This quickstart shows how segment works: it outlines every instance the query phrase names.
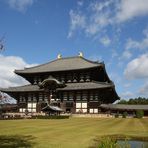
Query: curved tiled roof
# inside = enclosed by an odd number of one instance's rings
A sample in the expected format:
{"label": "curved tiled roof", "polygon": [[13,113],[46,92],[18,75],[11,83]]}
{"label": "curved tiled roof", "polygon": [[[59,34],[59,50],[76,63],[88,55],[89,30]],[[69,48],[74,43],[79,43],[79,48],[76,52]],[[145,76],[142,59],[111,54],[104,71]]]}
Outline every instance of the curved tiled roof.
{"label": "curved tiled roof", "polygon": [[127,105],[123,104],[102,104],[99,106],[106,109],[117,110],[148,110],[148,105],[129,105],[125,104]]}
{"label": "curved tiled roof", "polygon": [[0,88],[0,91],[5,92],[9,92],[7,93],[12,92],[32,92],[41,91],[44,89],[39,89],[41,88],[37,85],[33,85],[29,84],[29,85],[20,86],[16,87],[2,88]]}
{"label": "curved tiled roof", "polygon": [[[57,90],[79,90],[92,89],[96,89],[107,88],[114,87],[114,84],[112,83],[96,82],[87,82],[83,83],[67,83],[65,87],[61,88],[57,88]],[[3,92],[26,92],[39,91],[43,91],[43,89],[39,89],[41,88],[37,85],[26,85],[24,86],[12,87],[4,89],[0,89]]]}
{"label": "curved tiled roof", "polygon": [[115,85],[111,83],[99,82],[88,82],[86,83],[68,83],[67,82],[66,87],[61,88],[57,88],[57,90],[81,90],[84,89],[82,90],[89,89],[95,89],[108,88],[113,86]]}
{"label": "curved tiled roof", "polygon": [[32,73],[49,72],[65,71],[72,70],[85,69],[90,68],[97,67],[103,64],[101,63],[90,61],[82,57],[77,56],[75,57],[70,57],[57,59],[48,63],[47,63],[33,67],[29,68],[25,68],[24,70],[15,70],[15,73],[19,74],[23,73],[22,74],[28,73]]}

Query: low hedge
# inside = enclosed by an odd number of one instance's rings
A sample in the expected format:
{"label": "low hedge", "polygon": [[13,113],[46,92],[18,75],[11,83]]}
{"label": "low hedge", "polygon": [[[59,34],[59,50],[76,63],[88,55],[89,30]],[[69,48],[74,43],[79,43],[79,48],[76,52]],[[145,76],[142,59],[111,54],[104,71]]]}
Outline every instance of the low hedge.
{"label": "low hedge", "polygon": [[24,119],[23,117],[10,117],[6,118],[0,118],[0,120],[13,120]]}
{"label": "low hedge", "polygon": [[32,116],[32,119],[69,119],[69,116]]}

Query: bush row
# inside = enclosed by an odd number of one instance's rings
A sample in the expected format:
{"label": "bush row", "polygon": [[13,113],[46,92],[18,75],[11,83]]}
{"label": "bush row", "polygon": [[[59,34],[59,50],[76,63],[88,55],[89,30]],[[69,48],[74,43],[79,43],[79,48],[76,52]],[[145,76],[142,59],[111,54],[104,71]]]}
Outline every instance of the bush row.
{"label": "bush row", "polygon": [[[135,115],[132,116],[135,118],[143,118],[144,115],[144,111],[142,110],[137,110]],[[128,113],[127,112],[123,112],[122,114],[122,118],[126,118],[128,115]],[[119,112],[118,111],[115,115],[115,118],[119,118]]]}
{"label": "bush row", "polygon": [[14,120],[21,119],[25,119],[22,117],[7,117],[9,118],[0,117],[0,120]]}
{"label": "bush row", "polygon": [[42,116],[38,115],[40,116],[32,116],[31,120],[32,119],[69,119],[69,116]]}

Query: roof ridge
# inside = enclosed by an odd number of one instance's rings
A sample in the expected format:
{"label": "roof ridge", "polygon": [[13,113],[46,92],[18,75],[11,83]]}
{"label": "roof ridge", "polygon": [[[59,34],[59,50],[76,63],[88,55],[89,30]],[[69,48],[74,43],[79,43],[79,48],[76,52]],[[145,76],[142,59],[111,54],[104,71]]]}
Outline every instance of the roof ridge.
{"label": "roof ridge", "polygon": [[67,59],[75,58],[79,58],[91,63],[96,64],[102,64],[102,62],[92,61],[81,56],[73,56],[71,57],[66,57],[58,59],[58,60]]}
{"label": "roof ridge", "polygon": [[[98,62],[95,62],[87,59],[81,56],[74,56],[70,57],[66,57],[53,60],[46,63],[41,64],[31,67],[26,68],[26,67],[23,69],[14,70],[14,71],[16,74],[25,73],[37,73],[41,71],[42,72],[49,72],[71,70],[83,69],[95,67],[102,66],[102,63]],[[56,64],[55,65],[55,66],[52,65]]]}
{"label": "roof ridge", "polygon": [[102,62],[92,61],[83,57],[79,57],[81,58],[88,62],[95,64],[102,64]]}
{"label": "roof ridge", "polygon": [[28,67],[24,67],[24,69],[16,70],[14,72],[18,71],[22,71],[26,69],[30,69],[38,67],[49,64],[50,63],[52,63],[56,61],[65,59],[76,58],[82,58],[78,56],[75,56],[71,57],[63,57],[65,58],[61,57],[63,58],[53,60],[42,64],[41,64],[31,67],[26,68]]}

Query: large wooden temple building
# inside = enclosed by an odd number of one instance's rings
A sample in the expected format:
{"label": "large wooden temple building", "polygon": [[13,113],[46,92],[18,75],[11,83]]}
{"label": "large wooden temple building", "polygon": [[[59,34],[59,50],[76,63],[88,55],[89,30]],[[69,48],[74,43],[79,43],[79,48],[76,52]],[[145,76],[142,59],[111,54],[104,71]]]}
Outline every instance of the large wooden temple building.
{"label": "large wooden temple building", "polygon": [[5,92],[17,100],[18,107],[19,107],[18,112],[24,112],[27,110],[30,112],[36,112],[40,113],[47,103],[60,108],[65,112],[78,113],[99,113],[101,104],[107,104],[112,103],[119,98],[115,90],[115,86],[113,82],[109,78],[105,69],[105,64],[102,62],[95,62],[84,58],[80,52],[80,56],[62,58],[61,55],[58,55],[57,59],[47,63],[30,68],[26,68],[22,70],[15,70],[15,73],[26,79],[31,84],[23,86],[6,88],[1,89],[2,92]]}

